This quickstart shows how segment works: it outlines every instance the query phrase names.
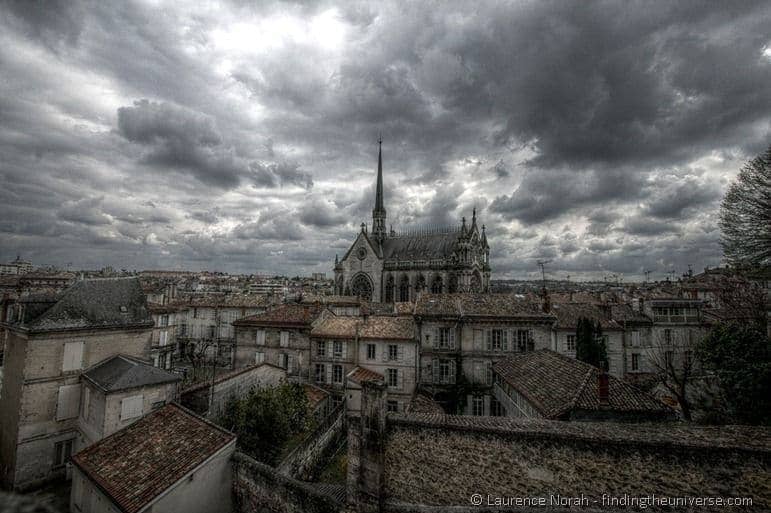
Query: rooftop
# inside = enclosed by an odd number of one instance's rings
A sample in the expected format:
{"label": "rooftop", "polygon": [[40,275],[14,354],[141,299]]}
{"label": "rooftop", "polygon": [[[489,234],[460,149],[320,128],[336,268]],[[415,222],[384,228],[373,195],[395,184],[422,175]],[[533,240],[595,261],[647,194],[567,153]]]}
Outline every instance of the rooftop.
{"label": "rooftop", "polygon": [[613,320],[608,317],[610,309],[605,310],[600,305],[585,303],[553,303],[551,306],[551,313],[555,315],[557,319],[556,327],[559,329],[575,329],[578,324],[578,320],[583,317],[591,320],[595,322],[599,321],[603,330],[620,330],[621,326]]}
{"label": "rooftop", "polygon": [[237,320],[233,324],[237,326],[292,327],[308,327],[316,319],[323,309],[322,305],[316,304],[284,304],[273,307],[262,313],[249,316]]}
{"label": "rooftop", "polygon": [[153,366],[138,359],[124,355],[117,355],[106,359],[86,370],[82,376],[106,392],[113,392],[133,388],[174,382],[182,380],[181,376]]}
{"label": "rooftop", "polygon": [[311,336],[327,338],[352,338],[371,339],[410,340],[415,339],[416,329],[414,321],[411,317],[403,316],[379,316],[371,315],[365,318],[348,316],[331,316],[325,319],[311,330]]}
{"label": "rooftop", "polygon": [[371,370],[363,367],[358,366],[348,373],[347,379],[352,381],[360,385],[365,382],[376,381],[383,382],[385,377],[381,374]]}
{"label": "rooftop", "polygon": [[496,363],[493,367],[495,373],[527,399],[540,414],[549,419],[556,419],[572,410],[597,410],[633,413],[668,414],[672,411],[658,400],[634,386],[608,374],[609,381],[608,404],[601,404],[598,395],[598,383],[599,369],[593,366],[550,350],[542,350],[515,354]]}
{"label": "rooftop", "polygon": [[71,461],[88,477],[125,513],[136,513],[214,454],[236,439],[235,435],[209,422],[176,404],[169,404],[149,414],[136,422],[74,455]]}
{"label": "rooftop", "polygon": [[504,317],[520,319],[532,319],[548,321],[554,319],[553,315],[542,311],[540,303],[521,299],[509,294],[461,293],[449,293],[447,294],[422,294],[415,305],[415,315],[422,316],[431,316]]}
{"label": "rooftop", "polygon": [[77,281],[63,292],[59,300],[37,317],[29,322],[26,327],[32,331],[50,331],[76,329],[146,327],[154,325],[148,311],[146,301],[139,282],[137,278],[108,278]]}

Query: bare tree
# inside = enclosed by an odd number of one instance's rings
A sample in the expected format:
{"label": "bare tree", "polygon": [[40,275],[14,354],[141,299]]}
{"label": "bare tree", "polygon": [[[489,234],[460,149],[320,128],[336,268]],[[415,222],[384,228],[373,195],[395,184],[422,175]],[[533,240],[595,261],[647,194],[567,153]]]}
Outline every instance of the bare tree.
{"label": "bare tree", "polygon": [[735,266],[750,268],[762,267],[771,265],[771,146],[766,152],[747,163],[741,170],[736,180],[729,186],[721,205],[719,222],[722,233],[722,245],[726,258]]}
{"label": "bare tree", "polygon": [[695,329],[672,328],[664,330],[653,337],[652,344],[647,352],[648,360],[658,384],[662,386],[672,395],[679,405],[683,419],[690,422],[692,418],[693,408],[693,399],[696,387],[695,380],[699,374],[699,367],[694,356],[697,344],[702,336],[701,332]]}
{"label": "bare tree", "polygon": [[193,342],[189,342],[185,347],[185,356],[191,365],[192,371],[191,380],[195,382],[200,380],[206,377],[206,367],[216,360],[217,356],[217,346],[214,340],[210,339],[204,339]]}

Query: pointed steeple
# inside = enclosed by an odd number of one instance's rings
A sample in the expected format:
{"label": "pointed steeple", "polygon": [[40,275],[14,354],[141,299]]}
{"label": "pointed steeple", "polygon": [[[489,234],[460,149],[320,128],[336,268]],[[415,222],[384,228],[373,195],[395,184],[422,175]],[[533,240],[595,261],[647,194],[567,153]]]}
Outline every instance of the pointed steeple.
{"label": "pointed steeple", "polygon": [[476,209],[474,206],[472,216],[472,221],[471,225],[470,230],[472,233],[476,228]]}
{"label": "pointed steeple", "polygon": [[379,137],[378,142],[379,146],[378,153],[378,166],[376,188],[375,206],[373,210],[373,215],[372,234],[375,240],[382,243],[387,236],[386,225],[386,211],[384,207],[383,194],[382,150],[382,137]]}
{"label": "pointed steeple", "polygon": [[488,244],[485,229],[485,225],[482,225],[482,228],[481,241],[483,245],[483,247],[487,248],[488,246]]}

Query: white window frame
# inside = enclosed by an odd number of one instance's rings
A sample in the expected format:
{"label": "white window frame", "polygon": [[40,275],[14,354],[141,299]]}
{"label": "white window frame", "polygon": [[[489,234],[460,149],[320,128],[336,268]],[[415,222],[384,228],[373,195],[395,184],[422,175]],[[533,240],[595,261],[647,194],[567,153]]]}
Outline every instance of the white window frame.
{"label": "white window frame", "polygon": [[120,420],[123,421],[141,417],[143,413],[143,395],[139,394],[139,395],[130,396],[121,400],[121,407]]}
{"label": "white window frame", "polygon": [[372,343],[368,343],[367,346],[367,359],[370,360],[375,360],[376,358],[377,351],[376,344]]}
{"label": "white window frame", "polygon": [[289,332],[284,330],[283,330],[281,331],[280,332],[280,347],[286,348],[289,347]]}

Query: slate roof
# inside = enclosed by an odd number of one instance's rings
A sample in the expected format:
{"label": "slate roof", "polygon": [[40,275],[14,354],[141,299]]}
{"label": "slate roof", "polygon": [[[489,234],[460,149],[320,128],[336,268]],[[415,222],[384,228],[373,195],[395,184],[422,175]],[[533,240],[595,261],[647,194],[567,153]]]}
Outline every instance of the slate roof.
{"label": "slate roof", "polygon": [[385,377],[381,374],[371,370],[363,367],[358,366],[348,373],[347,379],[352,381],[360,385],[364,382],[377,381],[383,382]]}
{"label": "slate roof", "polygon": [[439,414],[440,415],[444,414],[443,408],[436,402],[425,394],[420,393],[416,393],[413,397],[407,408],[407,413]]}
{"label": "slate roof", "polygon": [[251,294],[229,293],[216,293],[194,296],[190,296],[176,301],[172,304],[179,306],[221,308],[246,308],[267,307],[269,303],[267,298],[263,295]]}
{"label": "slate roof", "polygon": [[153,366],[140,360],[124,355],[115,355],[91,367],[83,373],[83,377],[91,382],[107,393],[133,388],[181,381],[181,376]]}
{"label": "slate roof", "polygon": [[573,410],[595,410],[662,415],[670,414],[671,410],[658,400],[634,386],[609,374],[609,396],[607,405],[601,405],[598,396],[598,381],[599,369],[593,366],[550,350],[543,350],[515,354],[494,364],[493,369],[503,380],[515,389],[531,403],[533,407],[547,419],[556,419]]}
{"label": "slate roof", "polygon": [[555,303],[551,305],[551,312],[557,317],[556,329],[576,329],[578,321],[581,317],[587,318],[595,322],[599,321],[603,330],[618,330],[622,329],[620,325],[608,317],[609,312],[597,305],[585,303]]}
{"label": "slate roof", "polygon": [[77,281],[67,289],[56,303],[27,325],[31,331],[50,331],[76,329],[105,328],[120,328],[153,326],[153,321],[148,311],[145,295],[137,278],[109,278]]}
{"label": "slate roof", "polygon": [[449,258],[457,248],[460,233],[460,229],[454,229],[449,231],[441,233],[411,234],[391,236],[384,240],[382,246],[384,260],[425,260]]}
{"label": "slate roof", "polygon": [[611,315],[612,319],[619,323],[623,323],[624,321],[632,323],[638,323],[651,324],[652,320],[642,312],[634,310],[631,305],[625,304],[617,304],[615,305],[611,305]]}
{"label": "slate roof", "polygon": [[415,315],[421,316],[480,317],[502,317],[518,319],[531,319],[548,321],[555,320],[553,315],[542,311],[540,303],[521,299],[509,294],[465,293],[448,293],[446,294],[422,294],[415,305]]}
{"label": "slate roof", "polygon": [[235,439],[235,435],[211,423],[176,404],[172,403],[153,412],[127,427],[103,439],[74,455],[71,461],[88,477],[125,513],[136,513],[210,457]]}
{"label": "slate roof", "polygon": [[379,316],[371,315],[366,318],[347,316],[331,316],[321,322],[311,330],[311,336],[322,338],[356,338],[357,334],[360,339],[411,340],[415,338],[416,328],[413,318],[406,316]]}
{"label": "slate roof", "polygon": [[324,309],[320,304],[283,304],[272,308],[262,313],[244,317],[232,323],[236,326],[293,327],[308,327]]}

